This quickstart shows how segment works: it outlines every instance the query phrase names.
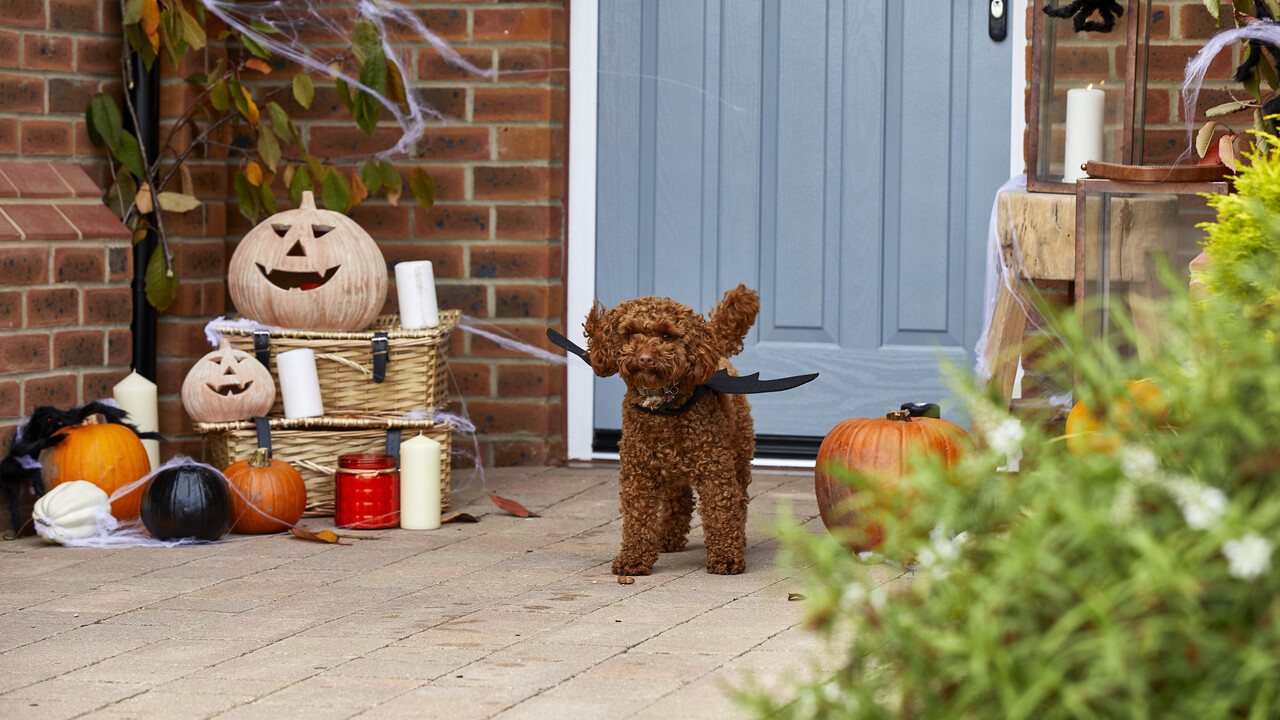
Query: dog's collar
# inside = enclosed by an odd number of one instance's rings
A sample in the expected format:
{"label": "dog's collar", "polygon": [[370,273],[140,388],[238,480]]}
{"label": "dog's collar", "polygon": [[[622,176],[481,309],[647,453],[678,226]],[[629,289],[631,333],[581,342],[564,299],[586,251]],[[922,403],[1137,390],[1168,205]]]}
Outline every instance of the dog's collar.
{"label": "dog's collar", "polygon": [[638,403],[634,404],[635,409],[648,414],[663,416],[678,416],[688,411],[704,396],[712,390],[705,384],[696,386],[689,400],[675,408],[669,406],[675,401],[674,397],[659,407],[650,408]]}
{"label": "dog's collar", "polygon": [[[636,405],[638,409],[651,414],[668,415],[679,415],[688,410],[709,391],[731,394],[751,394],[786,390],[808,383],[817,377],[819,373],[813,373],[769,380],[760,380],[758,372],[743,376],[731,376],[726,369],[721,369],[716,372],[711,379],[704,384],[696,386],[692,398],[678,408],[665,408],[651,409]],[[591,361],[588,352],[553,329],[547,328],[546,335],[553,344],[580,358],[590,366]]]}

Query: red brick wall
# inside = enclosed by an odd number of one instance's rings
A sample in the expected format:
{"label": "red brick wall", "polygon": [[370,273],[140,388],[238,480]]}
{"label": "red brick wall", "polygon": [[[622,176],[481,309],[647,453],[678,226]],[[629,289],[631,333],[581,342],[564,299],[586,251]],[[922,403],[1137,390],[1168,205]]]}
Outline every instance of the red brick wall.
{"label": "red brick wall", "polygon": [[[453,1],[413,3],[430,28],[476,65],[500,71],[494,78],[473,77],[446,64],[426,42],[406,37],[397,44],[412,57],[413,78],[435,107],[452,119],[431,129],[413,157],[393,160],[405,176],[416,166],[426,169],[438,187],[436,205],[427,213],[407,202],[396,207],[373,197],[351,213],[377,240],[389,265],[402,260],[428,259],[434,262],[441,305],[496,326],[542,347],[544,327],[560,322],[563,304],[567,2]],[[120,100],[120,3],[106,0],[0,0],[0,158],[72,160],[84,164],[95,180],[103,181],[100,157],[84,131],[83,110],[94,93],[106,89]],[[182,409],[178,393],[188,368],[209,349],[202,336],[206,321],[233,311],[225,290],[226,262],[249,225],[238,213],[230,181],[237,165],[220,150],[195,155],[190,164],[205,207],[182,216],[164,215],[182,279],[176,303],[159,318],[158,341],[161,432],[171,439],[162,452],[203,456],[203,444]],[[480,461],[488,465],[555,462],[564,458],[563,368],[538,361],[458,330],[450,341],[450,363],[468,412],[479,429]],[[317,79],[317,100],[311,109],[292,114],[316,154],[332,159],[385,149],[397,134],[387,122],[370,141],[340,107],[331,84]],[[161,100],[165,119],[175,118],[189,97],[181,79],[204,63],[196,58],[176,72],[163,63]],[[397,310],[393,281],[385,311]],[[210,43],[208,62],[224,50]],[[454,446],[469,448],[470,438],[459,438]]]}

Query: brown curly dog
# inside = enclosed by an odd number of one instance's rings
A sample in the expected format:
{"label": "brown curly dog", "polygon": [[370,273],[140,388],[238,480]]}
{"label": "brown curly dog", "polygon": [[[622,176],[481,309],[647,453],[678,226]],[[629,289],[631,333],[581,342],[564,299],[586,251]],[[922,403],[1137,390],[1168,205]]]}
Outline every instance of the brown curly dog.
{"label": "brown curly dog", "polygon": [[707,552],[706,572],[717,574],[743,573],[750,466],[754,451],[754,432],[748,400],[740,394],[723,394],[698,388],[723,367],[736,376],[727,359],[741,350],[744,338],[760,310],[757,293],[741,285],[727,292],[711,312],[709,322],[688,307],[667,298],[645,297],[625,302],[608,311],[596,302],[584,324],[593,371],[603,377],[618,373],[628,386],[622,408],[623,425],[620,443],[620,493],[623,528],[622,547],[611,568],[618,575],[649,575],[659,553],[684,549],[697,496]]}

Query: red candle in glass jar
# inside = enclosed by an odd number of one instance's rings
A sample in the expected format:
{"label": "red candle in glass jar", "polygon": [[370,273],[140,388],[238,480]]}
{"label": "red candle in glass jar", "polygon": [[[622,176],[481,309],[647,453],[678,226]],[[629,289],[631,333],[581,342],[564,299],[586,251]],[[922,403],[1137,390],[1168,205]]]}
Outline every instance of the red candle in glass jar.
{"label": "red candle in glass jar", "polygon": [[398,527],[400,504],[399,491],[400,481],[396,458],[390,455],[373,453],[343,455],[339,457],[339,467],[335,477],[335,525],[341,527],[371,529]]}

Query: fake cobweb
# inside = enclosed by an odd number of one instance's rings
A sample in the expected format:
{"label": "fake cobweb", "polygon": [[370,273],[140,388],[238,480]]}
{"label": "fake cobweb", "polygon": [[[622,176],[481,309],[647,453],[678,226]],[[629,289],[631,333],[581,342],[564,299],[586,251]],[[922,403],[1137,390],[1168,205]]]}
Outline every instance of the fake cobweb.
{"label": "fake cobweb", "polygon": [[411,34],[427,42],[449,63],[480,77],[492,77],[493,71],[479,68],[465,59],[445,41],[429,29],[413,9],[392,1],[359,0],[354,7],[319,5],[308,0],[275,0],[271,2],[240,3],[221,0],[198,0],[206,9],[229,27],[271,52],[273,56],[288,60],[312,71],[340,78],[352,87],[360,89],[375,97],[403,131],[396,145],[378,154],[383,157],[402,156],[410,153],[431,122],[448,121],[446,117],[422,99],[421,94],[406,81],[406,102],[402,105],[362,83],[358,78],[329,63],[332,58],[316,56],[312,48],[321,40],[344,42],[349,39],[356,20],[366,20],[378,28],[382,48],[388,63],[394,64],[406,80],[415,76],[405,50],[395,46],[391,39]]}

